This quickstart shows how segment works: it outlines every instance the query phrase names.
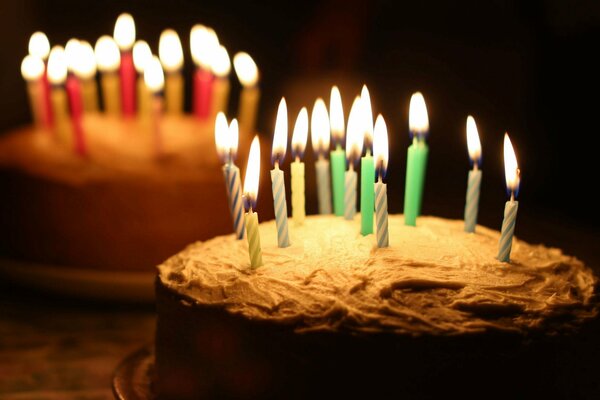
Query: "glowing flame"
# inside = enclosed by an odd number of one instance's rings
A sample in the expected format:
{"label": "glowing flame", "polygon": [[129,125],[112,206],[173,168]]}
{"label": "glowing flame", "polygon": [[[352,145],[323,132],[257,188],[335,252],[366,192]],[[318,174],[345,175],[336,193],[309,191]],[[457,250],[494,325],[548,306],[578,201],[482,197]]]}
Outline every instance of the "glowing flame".
{"label": "glowing flame", "polygon": [[300,111],[297,117],[294,128],[292,137],[291,146],[292,154],[294,159],[301,159],[303,155],[306,145],[308,133],[308,115],[306,107],[303,107]]}
{"label": "glowing flame", "polygon": [[214,75],[221,78],[226,77],[230,74],[231,66],[229,55],[226,48],[221,44],[216,51],[213,60],[211,67]]}
{"label": "glowing flame", "polygon": [[368,152],[370,152],[373,141],[373,116],[370,95],[366,85],[363,85],[361,92],[361,101],[363,105],[363,110],[362,114],[364,134],[364,145]]}
{"label": "glowing flame", "polygon": [[175,72],[181,69],[183,65],[183,51],[180,39],[176,31],[170,29],[166,29],[161,34],[159,42],[159,56],[165,71],[168,72]]}
{"label": "glowing flame", "polygon": [[520,182],[520,170],[519,170],[515,152],[507,132],[505,133],[504,140],[504,158],[505,172],[506,184],[509,191],[513,194],[518,191],[519,186]]}
{"label": "glowing flame", "polygon": [[342,104],[341,95],[337,86],[333,86],[331,90],[330,101],[330,124],[332,139],[333,137],[334,146],[340,146],[343,144],[344,136],[344,131],[345,127],[343,107]]}
{"label": "glowing flame", "polygon": [[107,35],[103,35],[97,41],[95,47],[95,53],[98,69],[103,72],[113,72],[118,69],[120,62],[120,53],[118,47],[113,38]]}
{"label": "glowing flame", "polygon": [[42,32],[39,31],[32,34],[29,41],[28,48],[29,54],[37,57],[42,60],[46,60],[49,55],[50,49],[50,44],[48,39],[46,35]]}
{"label": "glowing flame", "polygon": [[239,141],[239,126],[238,122],[236,118],[234,118],[229,125],[229,144],[232,160],[235,160],[237,153]]}
{"label": "glowing flame", "polygon": [[279,165],[282,163],[285,157],[287,145],[288,125],[287,107],[285,98],[282,98],[279,104],[276,120],[273,140],[272,149],[272,162]]}
{"label": "glowing flame", "polygon": [[373,155],[374,156],[375,166],[377,172],[380,178],[385,177],[387,170],[389,154],[388,138],[387,127],[384,119],[380,113],[376,120],[374,130]]}
{"label": "glowing flame", "polygon": [[324,101],[319,97],[315,102],[312,112],[311,119],[311,140],[313,149],[317,154],[321,155],[329,149],[330,145],[330,129],[328,112]]}
{"label": "glowing flame", "polygon": [[152,58],[152,53],[148,43],[142,40],[138,40],[140,41],[136,41],[133,47],[133,58],[134,66],[138,74],[143,74],[145,68],[147,64]]}
{"label": "glowing flame", "polygon": [[97,69],[96,65],[96,61],[93,48],[89,42],[85,41],[79,41],[78,51],[78,55],[79,59],[76,63],[74,72],[79,79],[88,80],[94,78],[96,74]]}
{"label": "glowing flame", "polygon": [[192,58],[196,65],[204,69],[210,69],[216,55],[217,50],[219,49],[219,40],[214,30],[203,25],[197,24],[192,27],[190,34],[190,46]]}
{"label": "glowing flame", "polygon": [[131,49],[134,44],[136,35],[136,30],[134,20],[130,14],[126,13],[123,13],[117,18],[114,29],[113,36],[120,50],[127,51]]}
{"label": "glowing flame", "polygon": [[233,60],[234,68],[239,80],[244,87],[251,87],[256,85],[258,81],[259,75],[258,69],[254,61],[251,56],[247,53],[243,52],[239,52],[235,54]]}
{"label": "glowing flame", "polygon": [[474,163],[478,165],[481,158],[481,144],[479,136],[477,127],[474,118],[468,115],[466,124],[467,140],[468,150],[470,157]]}
{"label": "glowing flame", "polygon": [[260,173],[260,145],[258,136],[255,136],[252,142],[250,149],[247,167],[244,182],[243,191],[246,204],[246,208],[252,208],[256,207]]}
{"label": "glowing flame", "polygon": [[350,164],[356,163],[360,157],[362,153],[364,137],[363,118],[363,105],[360,96],[357,96],[352,105],[348,121],[346,144],[346,156]]}
{"label": "glowing flame", "polygon": [[47,73],[49,82],[55,85],[59,85],[64,83],[66,79],[67,75],[67,62],[63,46],[54,46],[50,52],[48,62]]}
{"label": "glowing flame", "polygon": [[151,60],[148,62],[144,71],[144,79],[145,83],[149,90],[155,93],[159,92],[163,89],[164,85],[164,75],[162,67],[159,59],[154,55]]}
{"label": "glowing flame", "polygon": [[40,79],[43,74],[45,66],[42,60],[38,57],[31,55],[27,55],[23,60],[21,64],[21,72],[24,79],[28,81],[34,81]]}
{"label": "glowing flame", "polygon": [[409,113],[409,126],[410,134],[421,138],[427,134],[429,130],[429,125],[428,114],[424,98],[420,92],[417,92],[412,95],[410,102]]}
{"label": "glowing flame", "polygon": [[227,121],[225,114],[223,112],[219,112],[216,117],[215,124],[215,141],[218,155],[225,164],[234,161],[237,152],[239,137],[239,130],[237,120],[233,119],[229,127]]}
{"label": "glowing flame", "polygon": [[80,60],[80,56],[79,49],[80,43],[78,39],[74,39],[74,38],[69,40],[66,44],[64,49],[65,55],[67,62],[67,66],[69,71],[74,72]]}

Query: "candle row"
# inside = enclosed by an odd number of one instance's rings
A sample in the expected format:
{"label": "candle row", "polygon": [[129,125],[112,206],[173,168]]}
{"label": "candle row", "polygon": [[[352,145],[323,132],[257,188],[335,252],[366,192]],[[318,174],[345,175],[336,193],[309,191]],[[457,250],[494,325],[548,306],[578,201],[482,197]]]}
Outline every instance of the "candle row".
{"label": "candle row", "polygon": [[[343,109],[338,88],[332,87],[329,116],[323,99],[315,101],[311,118],[311,138],[313,149],[317,154],[315,166],[320,214],[343,215],[345,219],[353,220],[356,213],[357,183],[358,179],[356,168],[360,157],[361,173],[361,235],[375,234],[378,247],[389,247],[387,199],[387,186],[384,180],[387,171],[389,152],[387,128],[383,116],[378,114],[374,125],[369,92],[364,85],[361,94],[355,98],[349,113],[347,128],[344,133]],[[244,203],[247,212],[245,220],[252,268],[262,265],[256,208],[260,153],[257,136],[252,143],[242,195],[239,189],[239,170],[233,164],[231,155],[237,152],[237,124],[234,119],[228,127],[225,115],[221,114],[217,118],[215,130],[218,151],[225,164],[224,172],[228,190],[230,208],[238,240],[243,238],[241,206],[234,206]],[[424,97],[418,92],[411,97],[409,116],[409,130],[412,142],[408,149],[404,210],[405,226],[416,226],[421,210],[428,154],[426,139],[429,131],[429,121]],[[290,246],[284,173],[280,168],[286,156],[288,127],[287,106],[284,98],[279,105],[273,138],[271,179],[279,248]],[[304,165],[302,161],[308,135],[308,111],[303,107],[297,115],[291,143],[293,161],[291,165],[292,215],[295,224],[302,224],[305,216],[304,177]],[[519,184],[519,169],[509,136],[505,134],[504,145],[505,173],[510,200],[506,203],[498,255],[500,261],[509,262],[518,205],[515,199]],[[469,173],[465,209],[465,232],[475,233],[481,180],[481,144],[474,117],[467,116],[467,141],[469,154],[473,167]],[[325,156],[330,151],[331,167]],[[334,137],[334,147],[330,148],[330,137]],[[341,147],[345,138],[345,150]]]}
{"label": "candle row", "polygon": [[[60,46],[51,47],[45,34],[36,31],[29,40],[29,54],[23,60],[21,67],[22,74],[27,83],[31,111],[36,125],[49,130],[65,141],[69,141],[72,131],[77,153],[86,154],[85,140],[81,120],[83,112],[98,112],[98,90],[96,82],[97,71],[100,76],[100,85],[105,111],[108,115],[128,117],[138,116],[142,119],[149,119],[156,107],[152,95],[164,91],[166,113],[179,114],[183,112],[184,82],[182,72],[184,56],[178,33],[171,29],[164,30],[159,39],[158,57],[161,74],[165,74],[162,85],[149,85],[143,78],[153,58],[150,46],[143,40],[136,41],[136,31],[133,17],[127,13],[119,15],[115,25],[113,36],[104,35],[97,40],[94,48],[86,41],[74,39],[69,40],[64,48]],[[190,38],[191,55],[196,67],[193,77],[193,113],[199,120],[212,121],[217,113],[227,108],[230,89],[229,75],[231,64],[227,49],[222,45],[213,29],[198,24],[191,29]],[[256,64],[248,53],[240,52],[233,57],[233,66],[243,88],[240,97],[238,114],[241,131],[249,134],[254,131],[260,93],[258,86],[259,74]]]}

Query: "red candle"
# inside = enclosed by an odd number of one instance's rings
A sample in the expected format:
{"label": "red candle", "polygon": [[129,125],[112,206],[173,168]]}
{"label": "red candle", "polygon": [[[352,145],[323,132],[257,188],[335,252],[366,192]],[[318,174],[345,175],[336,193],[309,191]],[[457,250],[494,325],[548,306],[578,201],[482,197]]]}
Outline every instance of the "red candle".
{"label": "red candle", "polygon": [[71,75],[67,77],[66,88],[73,127],[74,138],[74,149],[77,154],[83,156],[87,155],[87,149],[82,124],[83,104],[82,100],[80,84],[78,80],[75,76]]}
{"label": "red candle", "polygon": [[41,119],[44,127],[50,130],[53,126],[53,117],[51,101],[50,94],[50,86],[47,75],[47,63],[44,63],[44,70],[43,74],[41,78],[42,82],[41,87],[41,98],[42,102],[41,113]]}
{"label": "red candle", "polygon": [[193,106],[194,114],[200,119],[206,119],[210,116],[214,78],[211,72],[198,67],[194,75],[194,97]]}
{"label": "red candle", "polygon": [[133,61],[132,53],[130,50],[125,52],[121,52],[121,61],[119,73],[120,73],[121,93],[122,107],[123,115],[128,116],[132,116],[135,114],[136,104],[135,90],[136,74]]}

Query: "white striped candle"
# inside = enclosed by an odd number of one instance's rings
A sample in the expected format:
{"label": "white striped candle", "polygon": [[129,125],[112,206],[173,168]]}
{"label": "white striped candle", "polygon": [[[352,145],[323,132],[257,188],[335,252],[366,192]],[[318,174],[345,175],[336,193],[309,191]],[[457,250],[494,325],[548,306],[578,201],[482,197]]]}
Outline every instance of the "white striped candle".
{"label": "white striped candle", "polygon": [[345,192],[344,202],[345,206],[344,211],[344,216],[346,220],[352,220],[356,213],[356,201],[357,179],[357,174],[354,170],[352,164],[350,164],[350,169],[345,172]]}
{"label": "white striped candle", "polygon": [[315,164],[318,195],[318,205],[320,214],[331,214],[332,212],[331,198],[330,165],[328,160],[321,156]]}
{"label": "white striped candle", "polygon": [[229,203],[231,216],[233,221],[233,225],[237,240],[241,240],[244,238],[245,230],[245,220],[243,216],[243,206],[242,193],[239,168],[232,163],[229,163],[223,166],[223,172],[226,184]]}
{"label": "white striped candle", "polygon": [[478,206],[480,194],[480,189],[482,178],[482,171],[475,168],[468,173],[468,182],[464,215],[464,226],[465,232],[474,233],[476,227],[478,212]]}
{"label": "white striped candle", "polygon": [[387,195],[387,185],[383,183],[383,178],[386,174],[389,155],[387,129],[383,116],[378,114],[374,128],[373,151],[374,164],[378,179],[375,185],[375,208],[377,244],[379,248],[388,247],[389,243],[388,218]]}
{"label": "white striped candle", "polygon": [[286,200],[284,179],[284,175],[283,171],[279,169],[278,163],[275,163],[275,168],[270,171],[272,184],[272,190],[274,202],[274,207],[276,222],[278,242],[278,247],[286,247],[290,246],[288,227],[288,221]]}
{"label": "white striped candle", "polygon": [[375,185],[375,196],[376,224],[377,243],[379,248],[388,247],[389,245],[388,217],[387,196],[387,185],[383,183],[380,178]]}
{"label": "white striped candle", "polygon": [[504,216],[499,244],[498,260],[502,262],[510,262],[510,258],[512,246],[512,242],[515,228],[518,208],[518,202],[511,199],[505,203]]}

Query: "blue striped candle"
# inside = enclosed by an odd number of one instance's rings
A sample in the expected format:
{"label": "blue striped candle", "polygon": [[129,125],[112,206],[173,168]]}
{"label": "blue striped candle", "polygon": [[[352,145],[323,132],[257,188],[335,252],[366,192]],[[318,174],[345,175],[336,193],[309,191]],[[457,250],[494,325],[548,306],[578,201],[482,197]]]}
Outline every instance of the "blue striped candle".
{"label": "blue striped candle", "polygon": [[318,195],[318,200],[319,214],[332,214],[331,195],[330,165],[328,160],[321,156],[315,164]]}
{"label": "blue striped candle", "polygon": [[345,189],[344,206],[345,204],[344,212],[344,216],[346,220],[352,220],[356,213],[356,200],[357,178],[357,174],[353,167],[351,162],[349,170],[345,172]]}
{"label": "blue striped candle", "polygon": [[389,245],[388,217],[387,196],[387,185],[382,182],[381,177],[375,185],[375,200],[376,222],[376,227],[377,243],[379,248],[388,247]]}
{"label": "blue striped candle", "polygon": [[226,184],[229,203],[231,216],[233,221],[233,225],[237,240],[243,239],[245,234],[245,222],[242,197],[242,190],[241,186],[239,168],[232,163],[228,163],[223,166],[223,172]]}
{"label": "blue striped candle", "polygon": [[498,260],[502,262],[510,262],[510,256],[512,247],[512,243],[516,222],[518,207],[518,202],[512,199],[506,202],[504,212],[504,216],[499,244]]}
{"label": "blue striped candle", "polygon": [[278,163],[275,163],[275,168],[271,170],[272,190],[274,202],[274,207],[276,222],[278,242],[278,247],[286,247],[290,246],[288,230],[288,221],[286,200],[284,179],[284,175],[283,171],[279,169]]}
{"label": "blue striped candle", "polygon": [[482,178],[482,171],[475,168],[468,173],[468,184],[466,196],[466,201],[464,213],[464,228],[465,232],[474,233],[476,227],[478,212],[478,206],[480,194],[480,189]]}

